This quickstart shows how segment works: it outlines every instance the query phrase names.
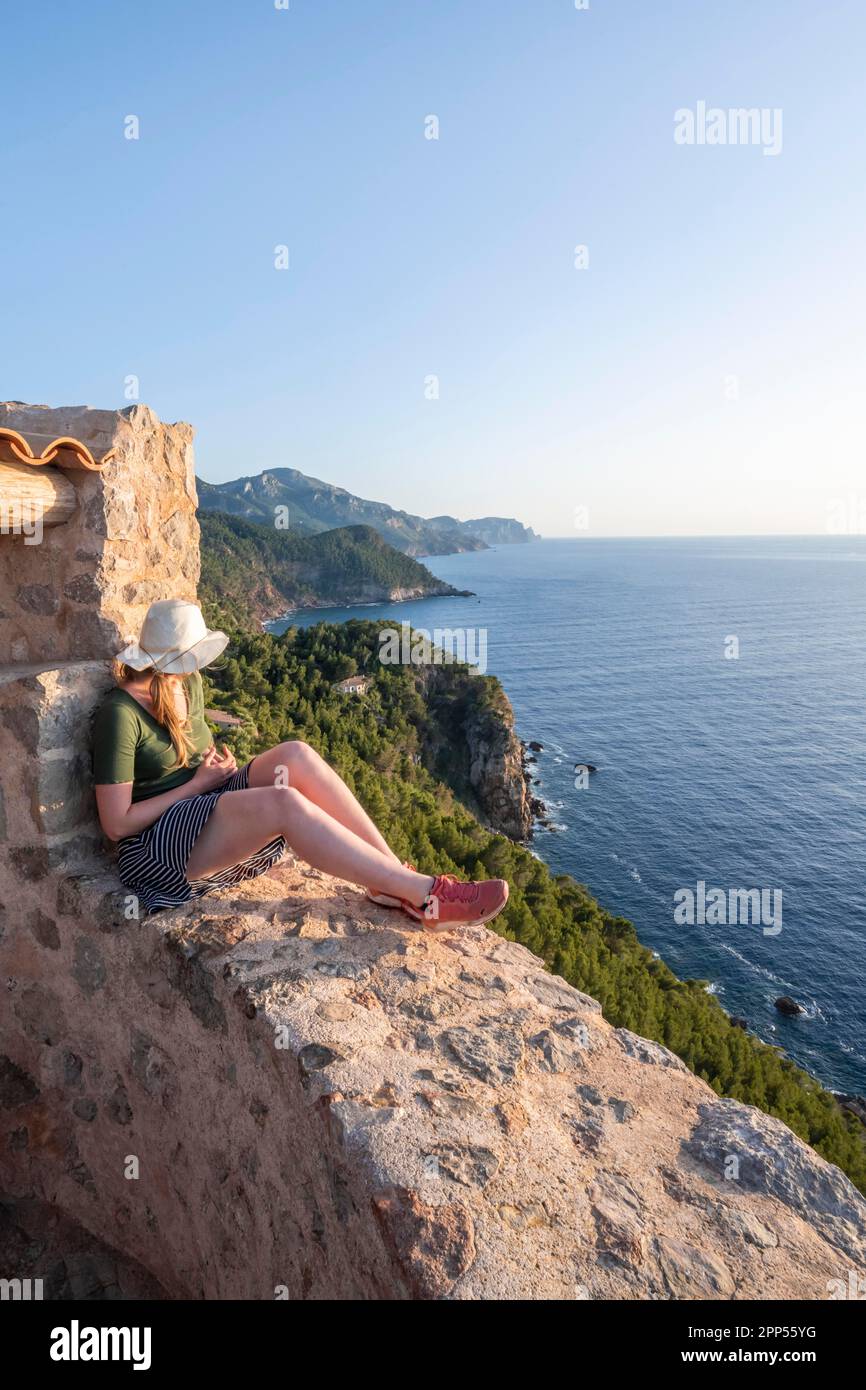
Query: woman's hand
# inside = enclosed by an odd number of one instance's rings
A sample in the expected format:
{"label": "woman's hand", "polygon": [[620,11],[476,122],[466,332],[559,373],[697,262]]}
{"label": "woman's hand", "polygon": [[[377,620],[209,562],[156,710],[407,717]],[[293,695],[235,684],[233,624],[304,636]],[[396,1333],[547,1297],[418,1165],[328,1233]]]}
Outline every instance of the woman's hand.
{"label": "woman's hand", "polygon": [[136,803],[132,802],[133,782],[121,784],[98,784],[95,789],[101,826],[107,838],[115,842],[146,830],[174,803],[189,796],[218,788],[237,770],[236,760],[224,744],[220,754],[214,746],[210,747],[188,781],[169,791]]}
{"label": "woman's hand", "polygon": [[231,775],[239,769],[233,754],[224,743],[222,746],[222,754],[218,756],[223,763],[226,770],[227,775]]}
{"label": "woman's hand", "polygon": [[207,749],[191,780],[191,785],[195,784],[196,792],[202,792],[218,789],[237,769],[237,764],[231,753],[224,744],[220,754],[214,746]]}

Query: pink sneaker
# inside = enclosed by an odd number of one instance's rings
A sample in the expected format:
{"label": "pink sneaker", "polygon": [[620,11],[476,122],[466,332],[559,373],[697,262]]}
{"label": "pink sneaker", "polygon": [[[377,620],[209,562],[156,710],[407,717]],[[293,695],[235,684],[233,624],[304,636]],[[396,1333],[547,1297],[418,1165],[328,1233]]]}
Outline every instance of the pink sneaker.
{"label": "pink sneaker", "polygon": [[[388,894],[373,892],[369,887],[366,891],[366,895],[369,900],[378,905],[395,908],[399,908],[403,906],[402,900]],[[403,867],[415,872],[415,866],[404,860]]]}
{"label": "pink sneaker", "polygon": [[405,901],[402,905],[405,911],[432,931],[463,925],[480,925],[496,917],[507,903],[509,891],[507,881],[499,879],[465,883],[450,875],[438,875],[425,903],[421,909]]}

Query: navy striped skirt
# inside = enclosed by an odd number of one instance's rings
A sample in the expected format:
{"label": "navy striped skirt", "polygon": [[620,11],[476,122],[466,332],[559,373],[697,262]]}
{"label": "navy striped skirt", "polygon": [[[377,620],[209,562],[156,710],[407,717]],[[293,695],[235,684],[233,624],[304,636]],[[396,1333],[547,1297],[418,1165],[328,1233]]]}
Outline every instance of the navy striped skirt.
{"label": "navy striped skirt", "polygon": [[186,865],[193,846],[222,794],[228,791],[247,790],[250,762],[229,777],[218,789],[179,800],[162,813],[154,823],[142,832],[122,839],[117,845],[117,862],[120,879],[124,886],[138,897],[148,913],[177,906],[220,888],[233,885],[265,873],[281,859],[286,849],[286,840],[281,836],[270,841],[252,856],[207,878],[187,880]]}

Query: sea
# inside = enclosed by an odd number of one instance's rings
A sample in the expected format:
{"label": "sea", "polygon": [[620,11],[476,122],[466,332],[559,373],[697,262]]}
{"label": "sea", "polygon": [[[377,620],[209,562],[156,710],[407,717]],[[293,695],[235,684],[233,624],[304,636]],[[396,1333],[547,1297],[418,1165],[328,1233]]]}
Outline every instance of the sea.
{"label": "sea", "polygon": [[[531,848],[553,869],[584,882],[605,908],[632,921],[640,939],[682,978],[700,978],[728,1011],[836,1091],[866,1093],[866,536],[546,540],[424,560],[436,575],[475,596],[299,612],[269,629],[359,617],[464,634],[464,651],[501,680],[514,708],[519,736],[542,745],[531,768],[551,826],[537,828]],[[803,1014],[786,1018],[774,1005],[785,994],[803,1006]]]}

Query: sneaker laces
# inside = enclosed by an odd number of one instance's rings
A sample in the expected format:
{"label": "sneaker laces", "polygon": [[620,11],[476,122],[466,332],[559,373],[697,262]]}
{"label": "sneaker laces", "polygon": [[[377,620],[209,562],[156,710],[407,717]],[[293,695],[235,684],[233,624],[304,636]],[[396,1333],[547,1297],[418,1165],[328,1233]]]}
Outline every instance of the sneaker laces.
{"label": "sneaker laces", "polygon": [[468,883],[460,881],[449,875],[442,875],[435,883],[431,892],[431,896],[436,896],[444,902],[474,903],[479,895],[478,884],[473,882]]}

